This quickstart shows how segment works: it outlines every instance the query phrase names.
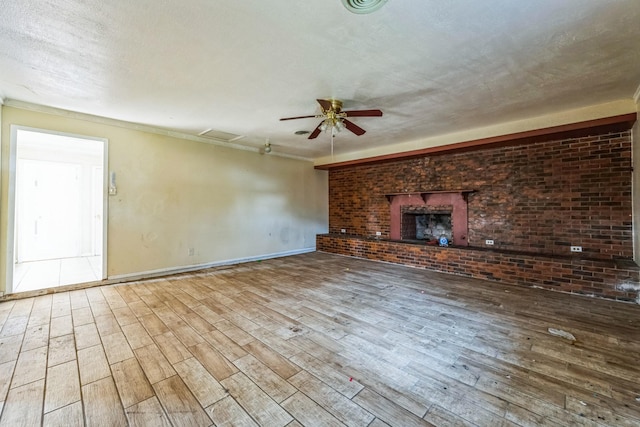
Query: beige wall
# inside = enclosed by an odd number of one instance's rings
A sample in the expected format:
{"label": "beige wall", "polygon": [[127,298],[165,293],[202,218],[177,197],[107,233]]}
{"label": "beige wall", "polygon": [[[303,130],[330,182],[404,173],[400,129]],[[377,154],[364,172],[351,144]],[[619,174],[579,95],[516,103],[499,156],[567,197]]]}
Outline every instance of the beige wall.
{"label": "beige wall", "polygon": [[[327,172],[314,170],[312,162],[269,155],[136,130],[85,118],[51,114],[6,106],[2,110],[2,156],[0,231],[0,292],[5,290],[7,213],[9,164],[10,128],[13,124],[108,139],[108,169],[116,173],[118,194],[108,198],[108,277],[114,277],[272,255],[315,249],[315,234],[327,232]],[[189,248],[194,248],[194,255],[189,257]]]}

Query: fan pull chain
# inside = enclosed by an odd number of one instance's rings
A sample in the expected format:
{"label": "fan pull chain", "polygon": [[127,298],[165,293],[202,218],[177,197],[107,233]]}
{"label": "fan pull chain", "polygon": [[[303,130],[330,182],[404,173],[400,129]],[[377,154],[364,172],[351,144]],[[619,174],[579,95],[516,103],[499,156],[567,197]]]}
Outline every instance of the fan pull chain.
{"label": "fan pull chain", "polygon": [[332,128],[331,135],[331,155],[332,163],[334,160],[333,150],[334,146],[333,147],[334,135],[333,130]]}

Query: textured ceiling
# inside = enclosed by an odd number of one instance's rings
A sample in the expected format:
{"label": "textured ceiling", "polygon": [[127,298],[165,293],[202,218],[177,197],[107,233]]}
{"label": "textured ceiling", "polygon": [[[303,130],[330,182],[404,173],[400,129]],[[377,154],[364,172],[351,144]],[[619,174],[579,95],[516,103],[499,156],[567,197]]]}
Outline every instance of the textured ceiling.
{"label": "textured ceiling", "polygon": [[632,97],[640,83],[640,0],[532,0],[525,2],[510,0],[391,0],[371,15],[358,15],[345,10],[341,1],[239,0],[0,0],[0,97],[184,132],[196,135],[208,129],[243,137],[229,143],[260,147],[268,137],[277,152],[312,158],[328,155],[330,138],[326,133],[311,142],[294,131],[315,129],[317,118],[280,122],[281,117],[316,114],[319,110],[315,99],[336,97],[344,101],[344,109],[383,109],[383,118],[354,118],[354,122],[368,131],[360,137],[342,131],[335,140],[336,153],[387,145]]}

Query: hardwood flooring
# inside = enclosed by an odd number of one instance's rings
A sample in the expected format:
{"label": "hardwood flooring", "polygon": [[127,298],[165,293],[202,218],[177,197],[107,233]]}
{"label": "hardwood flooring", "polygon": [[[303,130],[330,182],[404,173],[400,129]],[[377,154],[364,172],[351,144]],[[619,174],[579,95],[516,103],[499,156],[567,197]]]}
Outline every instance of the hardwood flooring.
{"label": "hardwood flooring", "polygon": [[[0,303],[0,427],[13,426],[346,426],[640,426],[640,306],[512,286],[323,253],[312,253],[154,280],[50,294]],[[550,327],[574,334],[576,342],[549,333]]]}

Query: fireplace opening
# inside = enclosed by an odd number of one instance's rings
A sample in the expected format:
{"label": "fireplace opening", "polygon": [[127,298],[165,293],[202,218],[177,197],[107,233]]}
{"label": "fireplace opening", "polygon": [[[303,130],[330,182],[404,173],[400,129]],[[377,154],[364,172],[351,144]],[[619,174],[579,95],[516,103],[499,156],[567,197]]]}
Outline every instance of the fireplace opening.
{"label": "fireplace opening", "polygon": [[442,236],[446,237],[449,242],[453,242],[453,225],[451,212],[402,212],[402,227],[401,240],[417,240],[431,242],[437,242]]}
{"label": "fireplace opening", "polygon": [[409,240],[431,244],[438,241],[442,236],[446,237],[449,245],[462,246],[468,246],[467,235],[468,231],[467,204],[467,195],[474,190],[439,191],[408,193],[394,193],[385,195],[390,203],[390,230],[389,235],[392,240]]}

